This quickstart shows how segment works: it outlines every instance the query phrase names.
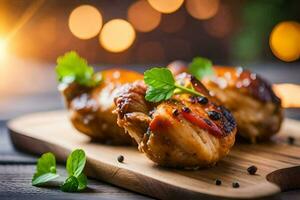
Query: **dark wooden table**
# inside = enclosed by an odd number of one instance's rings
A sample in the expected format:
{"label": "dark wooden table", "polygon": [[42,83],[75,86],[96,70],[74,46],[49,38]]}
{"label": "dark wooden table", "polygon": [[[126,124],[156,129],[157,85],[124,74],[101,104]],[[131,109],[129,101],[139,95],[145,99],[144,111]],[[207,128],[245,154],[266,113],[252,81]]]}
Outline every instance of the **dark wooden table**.
{"label": "dark wooden table", "polygon": [[[93,180],[89,180],[88,184],[89,188],[85,192],[76,194],[64,193],[56,188],[39,188],[31,186],[31,179],[35,170],[36,156],[17,151],[11,144],[5,125],[7,120],[25,113],[40,111],[44,111],[63,108],[60,97],[56,89],[56,85],[53,71],[53,64],[49,67],[44,65],[42,70],[39,63],[32,63],[25,66],[17,62],[18,71],[24,69],[20,74],[23,76],[28,72],[30,66],[34,68],[36,74],[38,70],[42,77],[26,79],[26,83],[31,82],[36,85],[37,79],[40,85],[39,89],[33,92],[26,90],[29,88],[22,88],[24,94],[12,94],[7,97],[0,96],[0,199],[64,199],[150,199],[150,198],[133,192],[122,189],[100,181]],[[297,64],[292,66],[288,65],[267,67],[258,65],[254,69],[274,82],[285,82],[300,83],[300,69]],[[275,198],[277,199],[300,199],[300,190],[296,190],[282,193]],[[293,118],[300,119],[300,113],[299,109],[291,109],[287,111],[287,116]],[[64,170],[63,162],[57,166],[59,171]],[[142,71],[142,67],[136,67],[137,70]],[[0,94],[4,94],[3,93],[0,86]],[[12,85],[14,80],[7,84]],[[21,83],[17,86],[21,88]],[[22,78],[13,76],[17,79]],[[13,67],[13,64],[8,67]],[[48,84],[43,84],[44,81]]]}
{"label": "dark wooden table", "polygon": [[[85,192],[79,193],[64,193],[56,188],[40,188],[31,186],[31,179],[34,172],[37,156],[27,154],[18,151],[12,146],[5,125],[5,121],[1,121],[0,124],[0,199],[85,199],[150,199],[150,198],[104,183],[100,181],[93,180],[89,180],[88,184],[88,188]],[[64,166],[62,162],[58,166],[58,170],[60,174],[64,174]]]}

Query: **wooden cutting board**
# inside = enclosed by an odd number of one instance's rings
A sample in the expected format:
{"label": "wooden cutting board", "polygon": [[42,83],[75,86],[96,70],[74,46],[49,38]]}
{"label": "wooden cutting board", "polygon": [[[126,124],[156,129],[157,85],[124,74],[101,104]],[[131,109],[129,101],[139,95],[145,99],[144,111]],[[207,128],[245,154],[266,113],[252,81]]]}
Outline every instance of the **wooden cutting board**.
{"label": "wooden cutting board", "polygon": [[[255,145],[245,144],[237,144],[226,158],[219,162],[217,166],[212,168],[192,171],[169,169],[156,166],[134,147],[127,147],[111,146],[94,143],[86,136],[78,132],[73,128],[68,120],[67,113],[63,111],[50,112],[30,114],[13,120],[8,123],[9,128],[12,141],[17,148],[33,153],[40,154],[50,151],[57,155],[59,160],[65,160],[67,155],[73,150],[77,148],[81,148],[85,150],[88,159],[85,171],[88,176],[94,178],[137,192],[161,199],[219,199],[229,198],[238,199],[240,198],[245,199],[260,198],[275,195],[282,191],[292,189],[300,188],[300,140],[296,140],[294,145],[287,144],[287,136],[300,137],[300,122],[294,120],[286,119],[283,125],[281,132],[275,137],[273,141],[268,143]],[[249,175],[246,170],[250,165],[254,165],[258,167],[257,175]],[[124,163],[119,163],[116,158],[122,154],[125,158]],[[239,182],[241,188],[232,188],[232,181]],[[215,180],[217,178],[223,181],[221,186],[215,186]]]}

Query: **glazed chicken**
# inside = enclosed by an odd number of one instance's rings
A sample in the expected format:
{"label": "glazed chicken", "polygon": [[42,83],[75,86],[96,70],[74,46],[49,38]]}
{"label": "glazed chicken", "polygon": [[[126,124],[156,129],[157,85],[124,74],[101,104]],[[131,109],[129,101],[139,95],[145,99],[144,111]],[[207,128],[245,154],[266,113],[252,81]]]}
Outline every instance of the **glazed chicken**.
{"label": "glazed chicken", "polygon": [[223,157],[227,155],[235,140],[236,128],[235,120],[229,111],[225,108],[217,104],[213,97],[209,96],[208,92],[204,86],[196,79],[186,73],[176,76],[177,83],[188,87],[193,85],[193,88],[205,96],[192,96],[189,94],[176,94],[171,99],[156,103],[152,103],[145,100],[145,95],[147,88],[143,81],[139,81],[129,84],[124,85],[119,95],[115,98],[116,108],[115,112],[118,116],[118,124],[125,129],[134,140],[138,143],[138,147],[140,151],[145,153],[147,157],[159,165],[171,167],[190,169],[212,166]]}
{"label": "glazed chicken", "polygon": [[118,145],[121,144],[132,144],[133,142],[129,135],[125,133],[124,129],[119,127],[116,122],[118,117],[111,112],[115,109],[114,98],[118,92],[121,85],[127,83],[143,79],[142,75],[136,72],[118,69],[107,70],[101,72],[104,79],[97,87],[87,87],[74,83],[70,84],[65,87],[60,88],[65,100],[67,106],[69,110],[71,122],[77,130],[89,136],[94,140],[106,143]]}
{"label": "glazed chicken", "polygon": [[[210,94],[218,99],[220,103],[230,110],[234,116],[236,120],[238,128],[238,134],[253,143],[269,139],[273,135],[279,131],[283,118],[283,113],[281,105],[281,100],[276,96],[271,87],[270,83],[256,74],[241,68],[225,67],[215,66],[214,69],[215,75],[210,77],[204,78],[202,81],[205,86],[210,90]],[[187,70],[186,63],[180,61],[176,61],[168,65],[173,74],[178,74]]]}

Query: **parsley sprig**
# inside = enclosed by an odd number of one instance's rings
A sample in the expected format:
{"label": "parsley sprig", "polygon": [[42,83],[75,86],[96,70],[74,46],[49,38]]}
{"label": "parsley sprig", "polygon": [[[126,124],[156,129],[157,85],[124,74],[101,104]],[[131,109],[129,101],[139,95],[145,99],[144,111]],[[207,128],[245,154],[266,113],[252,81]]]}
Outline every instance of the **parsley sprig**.
{"label": "parsley sprig", "polygon": [[[68,157],[66,167],[69,176],[66,179],[63,184],[59,184],[62,191],[67,192],[75,192],[83,190],[87,187],[87,177],[84,175],[83,170],[85,166],[86,160],[86,156],[83,150],[79,149],[75,149]],[[54,180],[61,176],[56,173],[56,163],[55,156],[50,152],[42,155],[38,160],[36,171],[32,179],[32,186],[46,186],[49,182]]]}
{"label": "parsley sprig", "polygon": [[149,70],[147,70],[144,74],[144,80],[148,87],[145,98],[147,101],[154,102],[160,102],[160,101],[169,99],[176,93],[189,93],[198,96],[203,96],[198,92],[196,91],[192,88],[190,88],[177,84],[170,70],[166,68],[153,68]]}
{"label": "parsley sprig", "polygon": [[202,57],[195,57],[192,61],[188,66],[188,72],[194,76],[199,80],[202,80],[205,76],[209,76],[214,74],[213,69],[212,67],[213,65],[212,61],[206,58]]}
{"label": "parsley sprig", "polygon": [[81,57],[74,51],[71,51],[66,53],[62,56],[58,57],[57,62],[56,70],[57,78],[60,83],[69,84],[73,82],[75,82],[79,84],[84,86],[91,87],[98,85],[101,81],[102,77],[100,73],[94,73],[94,71],[93,67],[89,66],[86,60]]}

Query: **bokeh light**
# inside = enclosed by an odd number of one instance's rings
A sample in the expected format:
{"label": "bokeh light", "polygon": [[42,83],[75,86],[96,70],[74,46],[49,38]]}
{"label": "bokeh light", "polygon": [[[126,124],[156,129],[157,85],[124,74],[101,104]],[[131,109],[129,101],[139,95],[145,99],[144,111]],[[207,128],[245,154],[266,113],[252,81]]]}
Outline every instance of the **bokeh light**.
{"label": "bokeh light", "polygon": [[88,5],[83,5],[74,9],[70,15],[69,20],[69,27],[71,32],[77,37],[81,39],[89,39],[94,37],[97,36],[101,29],[102,25],[102,16],[98,9],[92,6]]}
{"label": "bokeh light", "polygon": [[103,27],[99,37],[100,44],[102,45],[105,50],[112,52],[121,52],[129,48],[133,43],[135,39],[135,31],[131,24],[125,20],[121,19],[113,19],[105,24]]}
{"label": "bokeh light", "polygon": [[273,88],[276,94],[277,95],[281,98],[282,102],[282,106],[285,108],[287,108],[300,107],[300,92],[299,94],[300,89],[300,85],[293,84],[289,84],[285,83],[286,84],[277,84],[273,85]]}
{"label": "bokeh light", "polygon": [[162,13],[170,13],[174,12],[179,9],[182,4],[183,4],[184,0],[148,0],[149,3],[153,8]]}
{"label": "bokeh light", "polygon": [[212,17],[217,13],[219,6],[219,0],[186,0],[186,8],[189,14],[195,18],[198,19],[202,20],[211,18]]}
{"label": "bokeh light", "polygon": [[133,25],[135,29],[141,32],[148,32],[156,28],[159,24],[161,20],[161,13],[152,8],[146,0],[139,0],[132,4],[128,10],[128,21]]}
{"label": "bokeh light", "polygon": [[280,59],[287,62],[295,61],[295,60],[299,59],[300,55],[300,24],[296,22],[290,21],[285,21],[287,22],[282,22],[275,26],[271,33],[269,42],[272,51],[275,56]]}

